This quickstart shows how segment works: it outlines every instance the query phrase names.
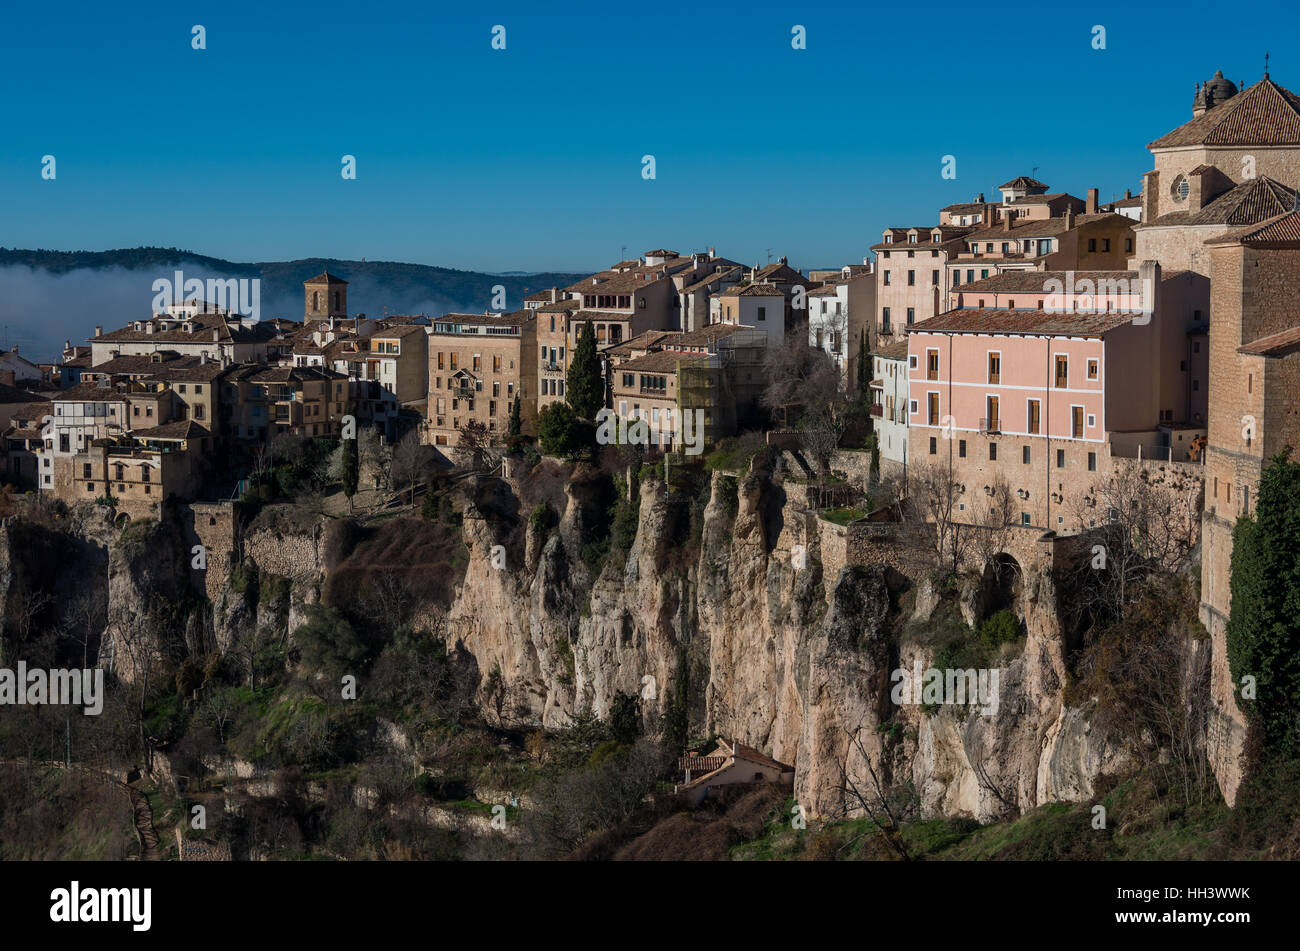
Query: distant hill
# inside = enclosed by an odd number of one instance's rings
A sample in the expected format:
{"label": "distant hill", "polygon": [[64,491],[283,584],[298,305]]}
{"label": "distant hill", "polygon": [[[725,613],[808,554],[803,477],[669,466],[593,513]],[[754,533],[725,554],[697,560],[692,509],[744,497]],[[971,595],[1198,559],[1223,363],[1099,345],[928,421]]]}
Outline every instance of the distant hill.
{"label": "distant hill", "polygon": [[0,248],[0,324],[4,324],[7,345],[19,344],[37,359],[53,359],[67,338],[79,343],[92,333],[96,323],[111,327],[148,313],[153,297],[152,283],[181,269],[186,278],[257,278],[261,279],[261,316],[301,319],[303,309],[302,282],[325,270],[348,281],[348,310],[370,315],[426,313],[431,316],[454,311],[478,312],[489,309],[495,284],[505,287],[507,309],[521,309],[524,296],[546,288],[571,285],[589,273],[484,273],[389,261],[354,261],[318,258],[284,262],[237,263],[175,248],[143,247],[102,251],[63,251]]}

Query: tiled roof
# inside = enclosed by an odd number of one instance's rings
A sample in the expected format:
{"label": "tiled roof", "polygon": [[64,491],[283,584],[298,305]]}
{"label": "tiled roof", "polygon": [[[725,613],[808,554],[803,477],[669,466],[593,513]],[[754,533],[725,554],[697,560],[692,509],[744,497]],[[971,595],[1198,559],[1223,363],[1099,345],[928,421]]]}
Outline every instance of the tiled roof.
{"label": "tiled roof", "polygon": [[1151,143],[1146,147],[1151,150],[1193,145],[1231,146],[1246,145],[1300,145],[1300,97],[1265,78],[1225,101]]}
{"label": "tiled roof", "polygon": [[347,281],[331,274],[327,271],[323,271],[321,274],[304,282],[304,284],[311,285],[325,284],[330,285],[347,285]]}
{"label": "tiled roof", "polygon": [[1083,204],[1082,200],[1067,193],[1061,193],[1030,195],[1016,199],[1009,203],[1009,207],[1031,204],[1043,204],[1066,198],[1071,198],[1075,201]]}
{"label": "tiled roof", "polygon": [[477,314],[448,313],[436,319],[436,323],[454,323],[463,325],[486,326],[521,326],[536,318],[535,311],[525,309],[512,312]]}
{"label": "tiled roof", "polygon": [[644,372],[667,373],[675,372],[679,363],[690,363],[695,360],[689,355],[671,351],[664,351],[660,350],[641,356],[620,364],[617,368],[617,372]]}
{"label": "tiled roof", "polygon": [[538,313],[561,312],[567,312],[576,310],[581,308],[582,303],[580,299],[569,298],[560,300],[555,302],[548,302],[535,309]]}
{"label": "tiled roof", "polygon": [[168,423],[145,430],[133,430],[131,434],[133,438],[170,440],[206,438],[212,435],[211,431],[193,420],[182,420]]}
{"label": "tiled roof", "polygon": [[96,383],[86,382],[60,392],[51,398],[56,402],[88,402],[125,401],[126,396],[114,387],[110,386],[100,386]]}
{"label": "tiled roof", "polygon": [[743,269],[739,267],[728,267],[720,271],[713,272],[697,282],[682,289],[682,293],[691,293],[717,283],[724,283],[728,281],[739,281],[743,274]]}
{"label": "tiled roof", "polygon": [[1027,176],[1020,176],[1012,180],[999,186],[999,190],[1007,189],[1048,188],[1046,184]]}
{"label": "tiled roof", "polygon": [[903,360],[907,358],[908,354],[908,341],[904,338],[888,345],[874,352],[874,355],[889,360]]}
{"label": "tiled roof", "polygon": [[777,769],[783,772],[793,771],[794,767],[780,762],[762,753],[757,749],[742,743],[736,742],[727,745],[723,740],[719,748],[727,747],[727,752],[740,759]]}
{"label": "tiled roof", "polygon": [[369,339],[378,339],[401,338],[425,332],[425,325],[411,323],[385,326],[375,330],[369,335]]}
{"label": "tiled roof", "polygon": [[0,404],[39,403],[49,403],[48,397],[39,395],[31,391],[7,384],[0,383]]}
{"label": "tiled roof", "polygon": [[1220,225],[1243,226],[1260,222],[1292,210],[1295,206],[1295,192],[1279,182],[1266,176],[1248,180],[1220,195],[1197,212],[1174,212],[1163,215],[1150,222],[1155,226],[1178,225]]}
{"label": "tiled roof", "polygon": [[[258,322],[247,326],[241,323],[234,324],[234,328],[220,317],[198,315],[188,320],[180,318],[151,318],[140,323],[153,325],[155,331],[149,334],[143,329],[135,331],[133,323],[123,328],[105,333],[91,339],[100,342],[114,342],[119,341],[161,343],[201,343],[212,342],[212,332],[217,330],[219,342],[257,342],[271,339],[281,331],[274,322]],[[187,322],[194,328],[192,332],[187,332],[182,328]],[[161,329],[164,322],[176,325],[168,329]]]}
{"label": "tiled roof", "polygon": [[1300,345],[1300,325],[1258,339],[1238,348],[1238,352],[1245,354],[1271,356],[1280,355],[1286,351]]}
{"label": "tiled roof", "polygon": [[940,209],[941,213],[965,213],[969,212],[982,211],[987,203],[979,202],[969,202],[965,203],[959,203],[950,205]]}
{"label": "tiled roof", "polygon": [[[1107,218],[1124,218],[1113,213],[1106,212],[1089,215],[1083,214],[1073,216],[1073,225],[1065,216],[1014,222],[1009,231],[1001,223],[964,236],[967,241],[986,241],[1011,238],[1023,238],[1057,236],[1075,228]],[[1132,224],[1131,220],[1124,219],[1127,223]]]}
{"label": "tiled roof", "polygon": [[1131,313],[1053,313],[1037,310],[983,309],[963,309],[949,311],[932,318],[913,328],[913,333],[941,332],[946,333],[990,333],[1059,336],[1077,336],[1096,337],[1132,321],[1136,315]]}
{"label": "tiled roof", "polygon": [[1219,244],[1240,243],[1253,246],[1271,246],[1278,245],[1293,246],[1300,241],[1300,211],[1289,211],[1262,222],[1233,231],[1206,242],[1208,244]]}
{"label": "tiled roof", "polygon": [[566,291],[587,294],[627,293],[637,289],[650,286],[657,280],[666,279],[663,264],[650,267],[638,267],[625,272],[605,271],[590,276],[566,288]]}
{"label": "tiled roof", "polygon": [[346,378],[343,374],[320,367],[266,367],[259,365],[250,365],[240,369],[235,375],[237,379],[254,383],[265,384],[329,380],[341,380]]}
{"label": "tiled roof", "polygon": [[[1058,271],[1016,270],[1001,273],[960,286],[960,293],[973,293],[978,291],[997,292],[1032,292],[1047,293],[1046,281],[1053,279],[1061,281],[1063,286],[1068,286],[1067,276],[1069,272]],[[1097,282],[1124,279],[1130,280],[1138,276],[1138,271],[1074,271],[1074,283],[1087,279]]]}
{"label": "tiled roof", "polygon": [[756,283],[743,286],[736,286],[717,292],[721,296],[750,296],[773,297],[784,297],[783,293],[776,285],[765,283]]}

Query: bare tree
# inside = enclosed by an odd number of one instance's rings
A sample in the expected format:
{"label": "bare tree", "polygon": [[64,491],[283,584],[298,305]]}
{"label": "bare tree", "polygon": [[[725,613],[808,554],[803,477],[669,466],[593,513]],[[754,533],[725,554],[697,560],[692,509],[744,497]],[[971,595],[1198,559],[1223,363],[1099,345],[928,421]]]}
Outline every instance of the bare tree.
{"label": "bare tree", "polygon": [[914,465],[909,474],[907,502],[908,528],[907,535],[912,547],[918,550],[939,570],[957,573],[968,554],[977,530],[975,526],[958,518],[964,514],[959,507],[963,486],[955,480],[951,469],[945,465],[923,462]]}
{"label": "bare tree", "polygon": [[983,569],[994,563],[997,557],[1009,548],[1016,526],[1020,524],[1019,505],[1008,483],[999,475],[991,485],[980,489],[984,496],[976,495],[972,504],[977,510],[971,515],[976,529],[971,536],[971,553]]}
{"label": "bare tree", "polygon": [[[861,738],[864,727],[860,726],[853,730],[845,729],[850,738],[850,744],[844,760],[839,763],[839,782],[834,788],[840,795],[842,815],[834,818],[846,818],[861,813],[880,831],[889,847],[906,862],[912,858],[902,837],[902,826],[916,816],[920,801],[909,783],[895,783],[890,780],[884,763],[883,745],[880,764],[873,764],[872,759]],[[855,753],[866,773],[866,777],[856,777],[849,767],[849,757]],[[849,845],[858,840],[859,836],[850,840]]]}
{"label": "bare tree", "polygon": [[763,406],[780,414],[784,423],[789,426],[794,410],[801,408],[806,413],[818,413],[842,430],[844,413],[849,403],[838,367],[825,352],[808,345],[808,327],[806,321],[788,332],[780,346],[768,348],[763,361],[763,369],[768,382],[760,398]]}
{"label": "bare tree", "polygon": [[1121,461],[1091,495],[1075,501],[1072,513],[1080,525],[1100,523],[1097,544],[1079,563],[1073,578],[1077,592],[1075,611],[1099,618],[1120,617],[1147,579],[1175,575],[1188,564],[1199,535],[1200,495],[1194,483],[1175,475],[1171,483],[1156,485],[1144,469]]}
{"label": "bare tree", "polygon": [[394,487],[406,486],[408,490],[408,502],[413,506],[415,485],[424,472],[426,455],[425,448],[420,444],[418,432],[411,429],[392,450],[391,475]]}

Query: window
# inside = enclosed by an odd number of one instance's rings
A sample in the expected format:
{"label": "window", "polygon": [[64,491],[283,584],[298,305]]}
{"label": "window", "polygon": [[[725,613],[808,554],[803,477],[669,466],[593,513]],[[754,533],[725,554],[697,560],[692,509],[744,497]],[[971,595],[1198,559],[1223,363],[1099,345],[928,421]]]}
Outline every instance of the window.
{"label": "window", "polygon": [[988,354],[988,382],[992,384],[1000,383],[1000,351],[990,351]]}
{"label": "window", "polygon": [[927,349],[927,363],[926,380],[939,380],[939,351],[936,349]]}
{"label": "window", "polygon": [[989,442],[989,461],[997,461],[997,444],[994,442]]}
{"label": "window", "polygon": [[1087,457],[1088,471],[1096,472],[1097,467],[1097,456],[1096,452],[1089,452]]}
{"label": "window", "polygon": [[1068,383],[1068,356],[1058,354],[1055,358],[1055,386],[1058,388],[1065,388]]}
{"label": "window", "polygon": [[933,455],[937,453],[937,441],[936,437],[931,436],[933,437],[929,437],[929,454]]}
{"label": "window", "polygon": [[965,439],[961,439],[959,442],[959,458],[966,458],[967,452],[967,443]]}
{"label": "window", "polygon": [[1087,424],[1088,428],[1095,428],[1096,424],[1096,416],[1093,414],[1089,414],[1087,417]]}
{"label": "window", "polygon": [[1190,191],[1190,183],[1185,176],[1180,174],[1175,179],[1171,187],[1171,196],[1175,202],[1180,202],[1184,201],[1189,197]]}
{"label": "window", "polygon": [[1027,432],[1031,434],[1038,434],[1040,430],[1040,401],[1036,399],[1031,399],[1027,401]]}
{"label": "window", "polygon": [[1125,252],[1132,252],[1133,248],[1133,238],[1125,238]]}
{"label": "window", "polygon": [[883,282],[885,286],[891,286],[891,271],[886,269],[883,273]]}
{"label": "window", "polygon": [[927,393],[927,420],[929,425],[936,426],[939,424],[939,393],[935,392]]}
{"label": "window", "polygon": [[1058,468],[1065,468],[1065,451],[1062,449],[1057,449],[1056,454],[1056,464]]}
{"label": "window", "polygon": [[1099,362],[1097,358],[1089,358],[1087,361],[1087,380],[1097,380],[1099,371]]}
{"label": "window", "polygon": [[761,321],[765,321],[766,311],[766,306],[759,306],[757,309],[757,320]]}
{"label": "window", "polygon": [[1105,253],[1109,252],[1111,250],[1110,245],[1110,238],[1102,238],[1102,252]]}
{"label": "window", "polygon": [[915,286],[915,270],[907,270],[907,282],[908,286]]}
{"label": "window", "polygon": [[919,410],[918,401],[913,399],[909,401],[909,413],[912,415],[916,415]]}
{"label": "window", "polygon": [[1029,465],[1031,462],[1031,447],[1025,444],[1022,448],[1022,464]]}
{"label": "window", "polygon": [[1088,241],[1088,252],[1093,253],[1097,252],[1097,239],[1091,237]]}
{"label": "window", "polygon": [[882,332],[887,334],[891,332],[890,308],[885,306],[882,310]]}
{"label": "window", "polygon": [[937,286],[939,283],[939,270],[932,270],[932,286]]}
{"label": "window", "polygon": [[917,361],[918,359],[917,355],[911,354],[909,356],[909,370],[916,370],[918,365]]}
{"label": "window", "polygon": [[88,464],[83,464],[83,478],[88,479],[92,476],[92,465],[87,463]]}
{"label": "window", "polygon": [[907,310],[907,324],[910,326],[914,324],[915,320],[915,308],[909,307]]}
{"label": "window", "polygon": [[1022,525],[1027,526],[1031,524],[1030,517],[1030,513],[1026,512],[1022,512],[1021,515],[1022,521]]}
{"label": "window", "polygon": [[1084,407],[1075,405],[1071,407],[1072,437],[1078,439],[1083,438],[1084,432]]}

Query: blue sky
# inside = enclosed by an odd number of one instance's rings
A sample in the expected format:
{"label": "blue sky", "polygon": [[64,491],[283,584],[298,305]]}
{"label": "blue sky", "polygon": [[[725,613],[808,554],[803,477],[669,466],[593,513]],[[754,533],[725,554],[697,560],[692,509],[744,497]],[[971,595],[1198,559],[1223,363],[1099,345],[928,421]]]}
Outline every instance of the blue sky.
{"label": "blue sky", "polygon": [[[0,9],[0,246],[76,249],[163,245],[246,262],[318,256],[398,260],[478,270],[592,269],[660,245],[685,252],[710,246],[746,263],[784,254],[798,267],[830,266],[860,259],[885,225],[934,223],[939,208],[1032,170],[1055,190],[1136,191],[1151,161],[1144,144],[1189,119],[1194,85],[1221,67],[1233,81],[1258,81],[1268,49],[1273,80],[1300,91],[1300,18],[1292,4],[1258,3],[1239,16],[1222,4],[874,4],[864,3],[584,4],[480,2],[463,4],[263,3],[4,4]],[[191,50],[192,25],[206,26],[207,50]],[[939,176],[944,154],[957,156],[957,180]],[[40,179],[41,157],[57,159],[57,180]],[[791,49],[791,28],[807,27],[807,50]],[[357,158],[356,181],[339,176],[345,153]],[[655,155],[657,179],[641,179],[642,155]],[[506,51],[490,49],[495,24],[506,26]],[[1106,27],[1106,50],[1090,46],[1096,24]]]}

